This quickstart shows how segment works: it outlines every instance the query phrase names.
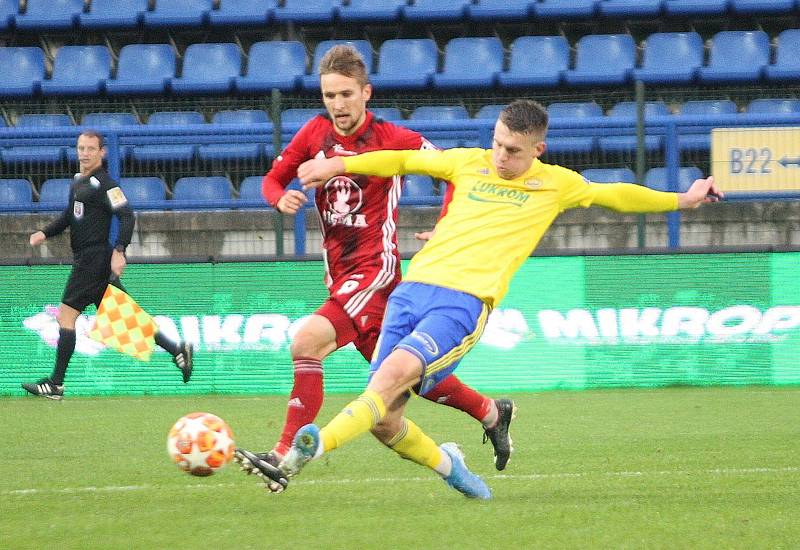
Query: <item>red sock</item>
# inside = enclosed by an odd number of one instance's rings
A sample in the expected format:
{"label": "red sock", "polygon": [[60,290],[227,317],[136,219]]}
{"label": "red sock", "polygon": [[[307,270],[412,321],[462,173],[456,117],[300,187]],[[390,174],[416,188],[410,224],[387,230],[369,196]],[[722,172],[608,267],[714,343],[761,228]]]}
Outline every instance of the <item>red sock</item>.
{"label": "red sock", "polygon": [[471,388],[462,383],[455,375],[450,375],[425,394],[424,397],[429,400],[436,402],[461,410],[474,418],[480,422],[489,414],[492,404],[492,400],[480,394]]}
{"label": "red sock", "polygon": [[294,383],[288,403],[286,419],[281,437],[274,450],[282,455],[286,454],[291,446],[293,438],[299,428],[314,421],[323,403],[323,374],[322,365],[320,360],[304,357],[293,358],[294,372]]}

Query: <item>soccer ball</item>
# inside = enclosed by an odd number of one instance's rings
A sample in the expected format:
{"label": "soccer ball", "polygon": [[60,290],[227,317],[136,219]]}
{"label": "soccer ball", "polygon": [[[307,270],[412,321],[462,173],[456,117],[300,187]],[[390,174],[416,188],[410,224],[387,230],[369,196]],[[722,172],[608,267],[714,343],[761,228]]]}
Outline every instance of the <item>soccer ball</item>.
{"label": "soccer ball", "polygon": [[171,458],[180,469],[194,476],[209,476],[229,463],[233,457],[235,445],[233,439],[233,434],[226,422],[214,414],[202,412],[195,412],[184,416],[175,423],[169,432],[167,442],[167,450]]}

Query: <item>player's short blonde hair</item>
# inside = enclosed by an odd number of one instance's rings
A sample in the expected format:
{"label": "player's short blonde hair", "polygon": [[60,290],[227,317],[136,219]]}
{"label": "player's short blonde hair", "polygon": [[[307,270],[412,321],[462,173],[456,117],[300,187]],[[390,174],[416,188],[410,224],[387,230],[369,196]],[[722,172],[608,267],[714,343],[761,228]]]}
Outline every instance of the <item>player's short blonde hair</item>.
{"label": "player's short blonde hair", "polygon": [[325,53],[320,62],[319,69],[320,75],[335,73],[355,79],[362,87],[368,83],[366,66],[363,58],[353,45],[345,44],[340,44],[334,46]]}

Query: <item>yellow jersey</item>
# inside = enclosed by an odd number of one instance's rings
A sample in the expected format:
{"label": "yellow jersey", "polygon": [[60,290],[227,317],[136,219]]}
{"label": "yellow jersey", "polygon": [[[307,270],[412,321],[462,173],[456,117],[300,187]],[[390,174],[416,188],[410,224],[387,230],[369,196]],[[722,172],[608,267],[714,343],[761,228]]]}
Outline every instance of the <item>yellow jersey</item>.
{"label": "yellow jersey", "polygon": [[665,212],[677,209],[677,194],[660,192],[633,184],[591,184],[575,171],[556,165],[544,164],[536,158],[525,173],[513,180],[502,179],[497,173],[492,162],[492,151],[481,149],[452,149],[443,151],[379,151],[343,158],[346,172],[386,176],[411,173],[424,174],[450,181],[454,187],[452,199],[445,216],[438,222],[433,236],[411,260],[404,280],[420,282],[454,289],[476,296],[492,307],[496,306],[507,292],[510,281],[516,271],[533,251],[548,228],[562,211],[571,208],[598,205],[622,212]]}

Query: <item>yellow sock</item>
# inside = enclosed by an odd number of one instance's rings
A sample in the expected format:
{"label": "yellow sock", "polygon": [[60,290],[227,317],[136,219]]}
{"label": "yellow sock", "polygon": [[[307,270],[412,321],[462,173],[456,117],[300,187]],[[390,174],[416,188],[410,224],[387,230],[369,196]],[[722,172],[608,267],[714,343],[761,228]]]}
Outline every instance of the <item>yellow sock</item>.
{"label": "yellow sock", "polygon": [[376,392],[368,390],[350,403],[325,426],[320,431],[324,451],[328,452],[342,445],[374,427],[377,423],[386,413],[386,406],[382,399]]}
{"label": "yellow sock", "polygon": [[393,450],[399,454],[402,458],[411,460],[435,471],[442,458],[440,449],[434,441],[424,433],[415,423],[404,417],[404,428],[386,444]]}

